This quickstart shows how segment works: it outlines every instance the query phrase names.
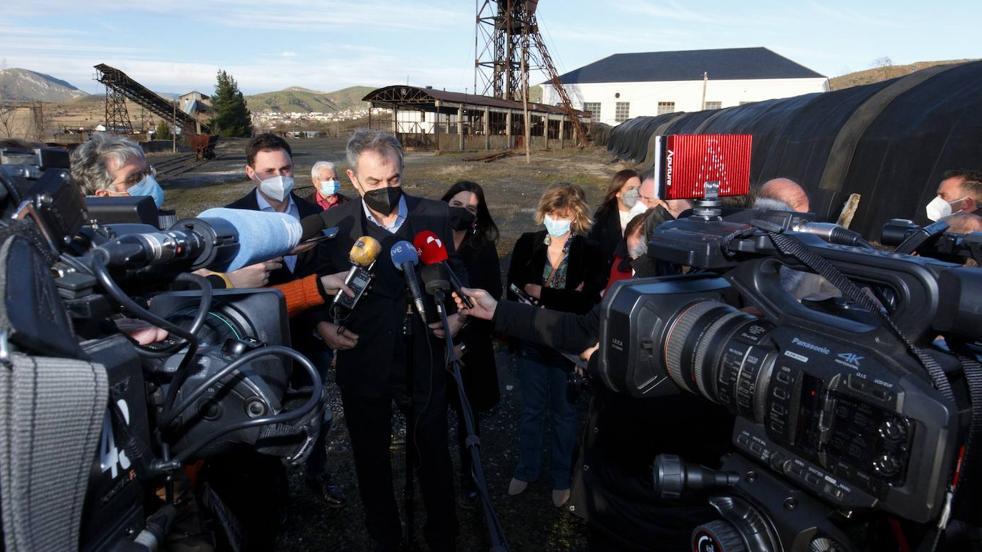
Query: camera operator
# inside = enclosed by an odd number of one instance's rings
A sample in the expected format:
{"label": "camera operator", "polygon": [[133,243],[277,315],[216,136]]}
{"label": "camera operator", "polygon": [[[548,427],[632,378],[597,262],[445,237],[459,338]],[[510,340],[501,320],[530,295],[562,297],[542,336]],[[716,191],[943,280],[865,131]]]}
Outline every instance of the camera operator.
{"label": "camera operator", "polygon": [[[412,241],[417,232],[428,230],[436,234],[451,253],[451,262],[457,263],[447,203],[409,196],[402,189],[403,167],[402,147],[393,135],[363,128],[353,134],[347,143],[348,176],[359,197],[320,214],[326,226],[339,226],[338,237],[320,246],[321,273],[331,273],[350,267],[349,249],[361,236],[371,236],[381,244],[383,253],[374,264],[371,292],[363,296],[341,325],[325,321],[319,323],[316,330],[336,352],[336,370],[353,451],[360,495],[364,504],[367,530],[379,550],[398,550],[402,530],[394,494],[391,460],[392,401],[406,414],[414,436],[407,440],[407,453],[417,460],[418,472],[427,517],[423,533],[431,551],[454,550],[457,529],[447,425],[446,374],[444,368],[442,340],[430,336],[444,337],[438,322],[426,326],[412,309],[405,277],[417,277],[411,272],[404,273],[394,263],[389,252],[399,240]],[[453,335],[462,327],[459,315],[451,314],[450,323]]]}
{"label": "camera operator", "polygon": [[[637,399],[615,394],[602,386],[595,386],[587,424],[582,435],[581,452],[574,478],[571,511],[586,518],[590,527],[590,548],[597,551],[656,550],[676,551],[688,549],[692,525],[713,516],[711,510],[702,500],[667,501],[658,497],[653,486],[651,467],[656,454],[671,453],[712,467],[729,447],[732,419],[724,408],[699,402],[680,396],[649,399]],[[463,292],[473,300],[475,307],[469,310],[458,298],[458,307],[464,315],[493,321],[497,331],[569,352],[582,351],[587,358],[595,352],[601,324],[600,305],[583,315],[554,311],[508,301],[497,301],[485,291],[465,288]],[[636,277],[662,276],[665,267],[650,263],[638,263],[635,268]]]}
{"label": "camera operator", "polygon": [[98,133],[74,150],[71,155],[71,174],[74,181],[80,186],[86,195],[102,197],[121,196],[151,196],[159,209],[164,202],[164,192],[155,179],[156,172],[146,159],[142,148],[130,139],[106,133]]}

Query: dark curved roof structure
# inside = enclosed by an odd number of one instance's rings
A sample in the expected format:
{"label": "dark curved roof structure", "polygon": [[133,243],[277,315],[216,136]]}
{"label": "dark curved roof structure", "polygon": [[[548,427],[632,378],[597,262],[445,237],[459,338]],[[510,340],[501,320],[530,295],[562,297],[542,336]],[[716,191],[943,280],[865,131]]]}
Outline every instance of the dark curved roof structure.
{"label": "dark curved roof structure", "polygon": [[775,177],[790,177],[807,188],[813,211],[821,218],[834,221],[848,195],[858,192],[862,197],[851,228],[877,240],[883,223],[892,218],[910,218],[925,224],[924,207],[934,195],[942,174],[948,169],[982,169],[982,61],[928,68],[897,79],[825,93],[759,102],[720,110],[634,118],[614,128],[608,141],[608,150],[618,158],[648,166],[649,141],[657,134],[745,133],[754,135],[751,177],[753,186]]}
{"label": "dark curved roof structure", "polygon": [[714,80],[778,79],[801,78],[825,78],[824,76],[766,48],[760,47],[628,53],[615,54],[559,76],[563,84],[590,83],[672,81],[702,80],[705,74]]}

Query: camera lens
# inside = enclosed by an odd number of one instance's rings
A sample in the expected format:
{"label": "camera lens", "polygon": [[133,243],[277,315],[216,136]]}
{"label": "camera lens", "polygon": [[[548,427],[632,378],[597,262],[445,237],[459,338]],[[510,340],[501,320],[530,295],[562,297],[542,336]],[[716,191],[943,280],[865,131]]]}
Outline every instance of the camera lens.
{"label": "camera lens", "polygon": [[706,300],[692,303],[681,309],[669,325],[664,342],[665,365],[672,380],[681,388],[728,407],[733,411],[752,418],[762,418],[762,391],[769,376],[772,363],[770,349],[760,346],[760,341],[771,329],[772,325],[722,302]]}

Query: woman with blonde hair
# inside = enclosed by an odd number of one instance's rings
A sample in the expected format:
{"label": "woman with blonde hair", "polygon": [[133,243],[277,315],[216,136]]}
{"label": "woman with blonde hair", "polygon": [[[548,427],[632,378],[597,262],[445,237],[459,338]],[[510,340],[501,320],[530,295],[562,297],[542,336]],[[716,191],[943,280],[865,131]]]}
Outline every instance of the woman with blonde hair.
{"label": "woman with blonde hair", "polygon": [[[514,286],[545,308],[583,314],[587,312],[599,301],[606,275],[596,244],[585,237],[591,226],[589,211],[582,188],[568,183],[551,185],[539,200],[535,220],[546,227],[541,231],[524,233],[515,244],[508,273],[508,287]],[[528,482],[537,480],[541,469],[545,419],[548,412],[552,428],[550,447],[550,471],[553,504],[559,508],[566,503],[570,494],[573,451],[577,433],[575,409],[566,392],[568,375],[572,369],[571,363],[554,350],[525,342],[519,342],[519,378],[523,402],[523,407],[519,429],[519,461],[508,489],[509,495],[517,495],[527,488]],[[509,289],[509,298],[517,299],[516,294]]]}

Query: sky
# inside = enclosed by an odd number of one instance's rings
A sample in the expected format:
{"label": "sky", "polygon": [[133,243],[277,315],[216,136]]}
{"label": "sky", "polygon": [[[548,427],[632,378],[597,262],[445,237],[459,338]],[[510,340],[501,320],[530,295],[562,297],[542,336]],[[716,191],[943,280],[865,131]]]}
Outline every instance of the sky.
{"label": "sky", "polygon": [[[230,72],[246,95],[297,86],[328,92],[353,85],[381,86],[400,83],[474,92],[475,0],[155,0],[6,0],[0,12],[0,68],[21,67],[61,78],[90,93],[103,93],[103,86],[94,81],[94,65],[106,62],[157,92],[180,93],[194,89],[210,94],[219,68]],[[867,68],[886,57],[896,64],[945,59],[982,58],[982,42],[975,28],[982,19],[982,0],[931,2],[903,0],[746,1],[704,0],[698,3],[675,0],[540,0],[537,16],[546,44],[561,74],[615,53],[764,46],[828,77]],[[541,82],[545,77],[533,75],[532,82]]]}

